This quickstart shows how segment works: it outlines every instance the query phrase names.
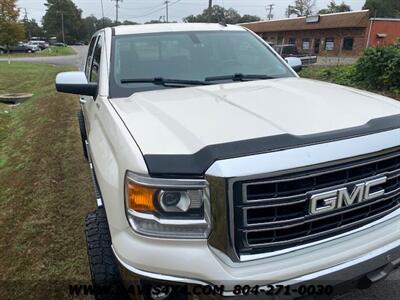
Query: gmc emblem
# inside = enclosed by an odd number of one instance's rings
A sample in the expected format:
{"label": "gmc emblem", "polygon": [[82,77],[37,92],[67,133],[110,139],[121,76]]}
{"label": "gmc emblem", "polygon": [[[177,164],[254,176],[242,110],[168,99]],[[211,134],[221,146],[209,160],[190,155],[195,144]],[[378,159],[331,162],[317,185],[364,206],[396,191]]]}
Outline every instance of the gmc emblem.
{"label": "gmc emblem", "polygon": [[342,188],[326,192],[315,194],[311,196],[310,203],[310,213],[311,215],[323,213],[331,211],[346,206],[350,206],[356,203],[358,203],[373,199],[381,196],[385,193],[384,189],[380,189],[371,193],[371,188],[382,184],[387,181],[387,177],[380,177],[382,178],[375,179],[362,183],[356,184],[350,194],[348,188]]}

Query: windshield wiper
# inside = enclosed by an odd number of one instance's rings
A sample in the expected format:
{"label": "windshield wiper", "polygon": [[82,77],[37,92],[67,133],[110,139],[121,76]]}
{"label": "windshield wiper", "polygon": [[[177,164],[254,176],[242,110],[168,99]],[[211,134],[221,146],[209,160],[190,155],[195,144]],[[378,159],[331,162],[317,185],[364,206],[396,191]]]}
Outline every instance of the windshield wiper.
{"label": "windshield wiper", "polygon": [[277,78],[271,76],[260,74],[247,74],[237,73],[233,75],[228,75],[216,76],[206,77],[205,80],[206,82],[215,81],[229,80],[236,81],[258,80],[263,79],[272,79]]}
{"label": "windshield wiper", "polygon": [[171,86],[179,86],[177,87],[196,85],[206,85],[210,84],[204,81],[196,80],[171,79],[169,79],[160,77],[156,77],[154,78],[149,78],[127,79],[123,79],[121,80],[121,84],[137,83],[152,83],[156,85]]}

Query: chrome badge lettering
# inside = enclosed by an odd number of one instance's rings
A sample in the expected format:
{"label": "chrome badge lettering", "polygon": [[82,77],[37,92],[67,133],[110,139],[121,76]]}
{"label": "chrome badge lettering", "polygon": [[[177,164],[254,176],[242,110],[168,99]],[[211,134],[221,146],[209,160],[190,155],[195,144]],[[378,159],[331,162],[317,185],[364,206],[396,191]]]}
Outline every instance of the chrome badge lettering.
{"label": "chrome badge lettering", "polygon": [[342,207],[351,206],[351,205],[369,200],[382,196],[385,192],[384,189],[379,189],[371,193],[371,189],[376,186],[383,184],[387,181],[387,177],[380,177],[382,178],[375,179],[357,184],[350,192],[347,187],[326,192],[315,194],[311,196],[310,203],[310,215],[317,214],[328,212]]}

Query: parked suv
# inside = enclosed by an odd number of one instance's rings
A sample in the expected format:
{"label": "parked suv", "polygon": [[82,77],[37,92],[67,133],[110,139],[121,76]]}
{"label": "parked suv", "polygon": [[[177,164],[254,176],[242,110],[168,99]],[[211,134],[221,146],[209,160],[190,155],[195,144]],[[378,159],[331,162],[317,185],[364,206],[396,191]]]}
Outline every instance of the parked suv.
{"label": "parked suv", "polygon": [[41,50],[40,49],[40,48],[34,45],[27,44],[22,42],[12,46],[1,46],[0,44],[0,54],[4,54],[9,52],[12,53],[20,52],[27,53],[33,53]]}
{"label": "parked suv", "polygon": [[301,78],[271,47],[251,31],[237,26],[214,24],[159,24],[112,27],[98,31],[91,40],[84,71],[57,74],[56,83],[57,91],[81,95],[79,121],[84,153],[89,162],[96,192],[97,209],[86,217],[86,235],[90,268],[93,282],[96,286],[123,282],[139,284],[145,299],[199,299],[195,293],[183,293],[180,285],[206,288],[210,285],[224,296],[258,293],[290,297],[325,294],[330,296],[343,288],[367,286],[383,278],[400,263],[400,103],[382,96],[347,87]]}

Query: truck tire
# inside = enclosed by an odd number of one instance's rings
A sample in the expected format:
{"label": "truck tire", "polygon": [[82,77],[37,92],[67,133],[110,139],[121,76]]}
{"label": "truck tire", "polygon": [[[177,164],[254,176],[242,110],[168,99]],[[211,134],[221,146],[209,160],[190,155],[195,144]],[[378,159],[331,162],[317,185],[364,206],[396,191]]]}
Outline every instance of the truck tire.
{"label": "truck tire", "polygon": [[85,124],[84,117],[82,110],[79,110],[79,111],[77,114],[81,138],[81,140],[83,151],[84,156],[86,160],[88,160],[88,156],[86,144],[87,139],[86,130]]}
{"label": "truck tire", "polygon": [[87,245],[87,250],[92,283],[94,290],[94,295],[96,300],[114,300],[127,299],[123,286],[117,263],[111,248],[111,237],[104,207],[98,208],[93,212],[88,214],[86,218],[85,230]]}

